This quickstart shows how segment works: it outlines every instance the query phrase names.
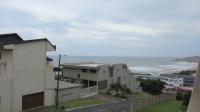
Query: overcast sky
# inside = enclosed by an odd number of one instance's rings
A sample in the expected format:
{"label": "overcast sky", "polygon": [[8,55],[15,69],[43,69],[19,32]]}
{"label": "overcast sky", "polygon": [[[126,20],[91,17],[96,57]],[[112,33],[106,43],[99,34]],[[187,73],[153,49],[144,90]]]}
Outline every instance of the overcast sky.
{"label": "overcast sky", "polygon": [[15,32],[25,39],[48,38],[52,43],[57,45],[57,53],[72,55],[89,56],[157,56],[155,57],[164,56],[185,56],[200,55],[200,0],[0,0],[0,33],[10,33]]}

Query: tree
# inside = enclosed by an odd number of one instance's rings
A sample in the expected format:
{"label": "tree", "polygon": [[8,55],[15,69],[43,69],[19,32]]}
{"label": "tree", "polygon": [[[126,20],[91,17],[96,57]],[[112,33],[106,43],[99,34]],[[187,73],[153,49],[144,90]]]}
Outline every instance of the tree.
{"label": "tree", "polygon": [[119,91],[124,87],[118,82],[114,83],[113,82],[110,86],[111,90],[114,90],[116,93],[116,95],[119,95]]}
{"label": "tree", "polygon": [[164,88],[165,83],[159,80],[149,79],[145,80],[141,80],[140,83],[141,88],[142,86],[143,91],[148,92],[150,94],[154,95],[158,95],[162,93],[162,91]]}

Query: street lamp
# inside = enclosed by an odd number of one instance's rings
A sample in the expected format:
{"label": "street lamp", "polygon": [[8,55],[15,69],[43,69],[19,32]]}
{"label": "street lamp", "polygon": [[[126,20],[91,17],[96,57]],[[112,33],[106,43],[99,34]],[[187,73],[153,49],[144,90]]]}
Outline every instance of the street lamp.
{"label": "street lamp", "polygon": [[[59,85],[60,75],[61,67],[60,69],[61,59],[62,55],[60,54],[59,53],[59,58],[58,69],[57,82],[56,95],[56,108],[58,108],[59,100],[58,92],[59,90]],[[66,56],[68,55],[64,55],[62,56]]]}

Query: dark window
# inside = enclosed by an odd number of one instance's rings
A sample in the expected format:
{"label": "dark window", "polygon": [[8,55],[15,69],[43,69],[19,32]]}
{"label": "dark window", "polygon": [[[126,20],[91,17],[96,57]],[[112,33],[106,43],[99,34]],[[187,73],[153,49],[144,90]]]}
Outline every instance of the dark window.
{"label": "dark window", "polygon": [[119,72],[119,68],[118,67],[117,72]]}
{"label": "dark window", "polygon": [[113,68],[110,68],[110,77],[113,77]]}
{"label": "dark window", "polygon": [[82,69],[82,72],[87,72],[89,70],[85,69]]}
{"label": "dark window", "polygon": [[99,81],[98,84],[98,89],[101,90],[108,88],[107,87],[107,80],[102,80],[104,81]]}
{"label": "dark window", "polygon": [[96,73],[98,71],[96,70],[90,70],[90,73]]}
{"label": "dark window", "polygon": [[77,75],[78,79],[80,79],[80,74]]}
{"label": "dark window", "polygon": [[120,82],[121,82],[121,77],[117,77],[117,81]]}

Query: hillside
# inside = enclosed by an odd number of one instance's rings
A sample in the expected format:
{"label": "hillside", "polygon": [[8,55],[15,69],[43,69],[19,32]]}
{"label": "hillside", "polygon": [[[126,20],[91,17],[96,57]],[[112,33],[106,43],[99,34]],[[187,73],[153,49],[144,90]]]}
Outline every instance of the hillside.
{"label": "hillside", "polygon": [[200,56],[191,56],[193,57],[189,57],[176,59],[173,61],[183,61],[193,63],[194,62],[198,62],[200,60]]}

